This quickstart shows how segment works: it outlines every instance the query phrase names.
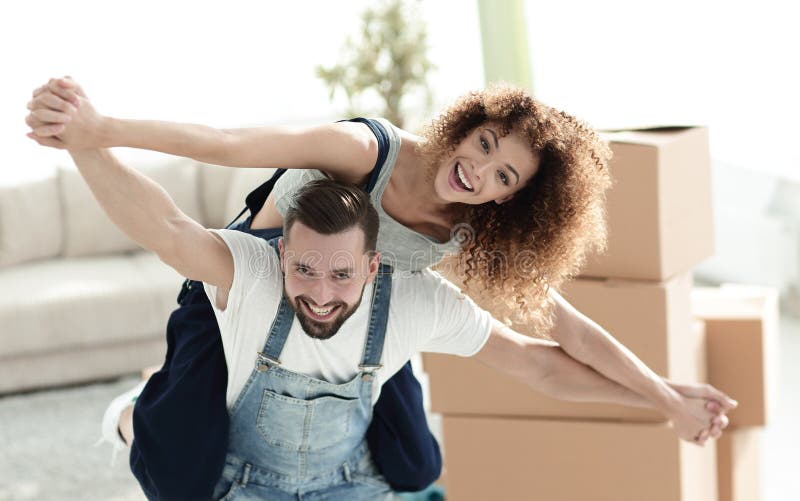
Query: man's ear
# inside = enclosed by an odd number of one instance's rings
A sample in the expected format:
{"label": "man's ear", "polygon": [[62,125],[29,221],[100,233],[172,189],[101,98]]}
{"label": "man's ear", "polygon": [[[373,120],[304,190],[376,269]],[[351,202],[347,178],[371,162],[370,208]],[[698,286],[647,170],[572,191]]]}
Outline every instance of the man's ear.
{"label": "man's ear", "polygon": [[513,195],[508,195],[504,197],[499,199],[494,200],[496,201],[494,202],[499,205],[508,201],[512,198],[513,198]]}
{"label": "man's ear", "polygon": [[284,239],[283,237],[279,237],[278,242],[278,246],[280,258],[280,261],[281,271],[285,273],[285,266],[284,259],[285,261],[284,243]]}
{"label": "man's ear", "polygon": [[372,251],[369,262],[369,274],[367,278],[367,283],[372,283],[374,280],[379,268],[381,255],[379,251]]}

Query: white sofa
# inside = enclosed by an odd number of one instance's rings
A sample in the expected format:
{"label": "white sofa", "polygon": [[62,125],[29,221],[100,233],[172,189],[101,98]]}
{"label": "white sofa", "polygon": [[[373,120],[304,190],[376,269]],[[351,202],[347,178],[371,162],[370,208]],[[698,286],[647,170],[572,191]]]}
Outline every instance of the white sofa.
{"label": "white sofa", "polygon": [[[183,278],[158,260],[154,254],[144,251],[115,228],[101,210],[74,166],[58,169],[34,181],[0,186],[0,394],[109,378],[139,371],[142,367],[162,363],[166,348],[165,328],[169,315],[177,306],[176,300]],[[141,168],[166,189],[184,212],[208,227],[222,227],[243,208],[246,194],[271,175],[273,169],[235,169],[203,165],[184,159],[177,159],[156,167]]]}

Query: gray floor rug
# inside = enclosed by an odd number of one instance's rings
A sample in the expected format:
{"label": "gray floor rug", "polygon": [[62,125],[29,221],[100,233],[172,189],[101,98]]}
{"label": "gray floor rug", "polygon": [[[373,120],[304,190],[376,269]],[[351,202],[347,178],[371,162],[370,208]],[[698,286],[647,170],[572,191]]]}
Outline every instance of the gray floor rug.
{"label": "gray floor rug", "polygon": [[106,407],[112,398],[136,384],[139,378],[134,376],[115,381],[5,397],[0,400],[0,500],[28,501],[61,501],[70,500],[93,501],[141,501],[145,499],[129,469],[127,454],[123,452],[111,467],[111,446],[93,447],[100,435],[100,422]]}

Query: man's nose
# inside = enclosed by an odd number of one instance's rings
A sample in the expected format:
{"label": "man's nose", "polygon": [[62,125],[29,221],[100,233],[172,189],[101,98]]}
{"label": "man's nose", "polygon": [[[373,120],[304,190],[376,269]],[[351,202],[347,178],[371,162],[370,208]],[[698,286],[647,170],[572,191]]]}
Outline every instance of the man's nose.
{"label": "man's nose", "polygon": [[314,281],[311,292],[311,298],[318,306],[322,306],[330,302],[333,298],[332,289],[327,278],[325,277],[321,277]]}

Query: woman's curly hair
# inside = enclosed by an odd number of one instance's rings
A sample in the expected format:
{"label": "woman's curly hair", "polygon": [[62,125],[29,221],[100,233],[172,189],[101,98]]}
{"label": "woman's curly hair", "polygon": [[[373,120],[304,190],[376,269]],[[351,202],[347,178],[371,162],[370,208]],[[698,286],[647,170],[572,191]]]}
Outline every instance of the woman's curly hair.
{"label": "woman's curly hair", "polygon": [[498,127],[502,137],[512,132],[521,134],[541,156],[539,169],[528,184],[502,205],[491,202],[480,205],[454,204],[454,230],[463,241],[462,250],[449,264],[456,267],[444,275],[458,277],[465,292],[502,321],[526,326],[525,331],[545,337],[552,326],[552,303],[547,288],[559,289],[563,282],[576,274],[585,260],[587,252],[604,250],[606,241],[605,194],[611,183],[607,165],[611,155],[608,146],[594,130],[575,118],[539,102],[520,89],[498,84],[483,91],[468,94],[438,115],[422,132],[424,139],[417,148],[431,167],[439,165],[472,130],[488,122]]}

